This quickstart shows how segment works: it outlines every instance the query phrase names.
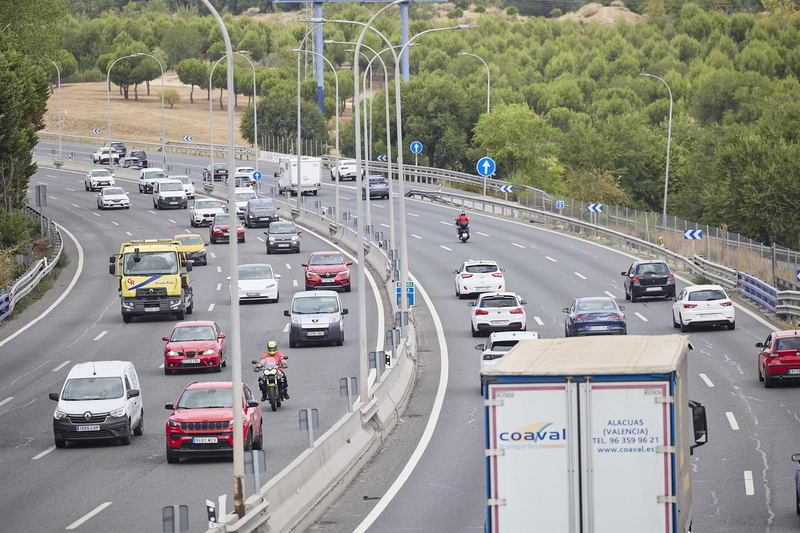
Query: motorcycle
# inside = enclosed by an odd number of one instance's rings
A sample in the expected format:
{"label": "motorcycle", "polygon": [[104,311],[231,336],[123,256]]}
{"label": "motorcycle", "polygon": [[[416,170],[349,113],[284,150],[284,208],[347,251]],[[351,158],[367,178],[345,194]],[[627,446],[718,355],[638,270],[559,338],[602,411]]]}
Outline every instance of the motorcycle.
{"label": "motorcycle", "polygon": [[[273,413],[282,403],[285,398],[286,378],[283,370],[289,366],[283,362],[279,363],[272,357],[268,357],[262,362],[254,359],[251,363],[256,365],[254,371],[260,373],[258,380],[259,384],[259,388],[264,396],[268,399]],[[289,358],[284,356],[284,360]]]}
{"label": "motorcycle", "polygon": [[462,243],[464,243],[468,241],[470,237],[469,227],[467,224],[463,223],[459,226],[458,231],[459,238]]}

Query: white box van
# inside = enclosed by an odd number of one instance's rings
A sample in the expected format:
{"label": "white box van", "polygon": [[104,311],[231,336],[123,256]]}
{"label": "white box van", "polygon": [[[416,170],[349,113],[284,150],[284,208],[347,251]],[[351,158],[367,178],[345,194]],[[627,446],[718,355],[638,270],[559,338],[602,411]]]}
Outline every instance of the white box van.
{"label": "white box van", "polygon": [[188,205],[188,201],[184,186],[180,180],[174,179],[155,180],[153,191],[153,203],[154,209],[175,208],[187,209]]}
{"label": "white box van", "polygon": [[338,346],[342,345],[344,341],[344,315],[348,314],[347,308],[342,308],[338,292],[330,290],[300,291],[294,294],[290,309],[284,311],[284,315],[291,318],[289,337],[290,341],[290,348],[294,348],[300,343],[332,343]]}
{"label": "white box van", "polygon": [[127,361],[100,361],[75,364],[70,371],[60,393],[49,393],[49,399],[58,402],[54,415],[53,423],[55,446],[64,449],[67,441],[119,439],[122,445],[131,444],[131,435],[142,436],[144,429],[143,402],[138,377],[133,364]]}
{"label": "white box van", "polygon": [[[322,160],[318,157],[301,157],[300,166],[300,172],[302,175],[300,179],[300,184],[303,194],[310,194],[317,195],[321,185],[322,165]],[[298,190],[298,184],[297,157],[292,158],[281,158],[279,162],[279,171],[274,174],[278,179],[279,193],[283,195],[286,191],[290,191],[292,195],[296,195]]]}

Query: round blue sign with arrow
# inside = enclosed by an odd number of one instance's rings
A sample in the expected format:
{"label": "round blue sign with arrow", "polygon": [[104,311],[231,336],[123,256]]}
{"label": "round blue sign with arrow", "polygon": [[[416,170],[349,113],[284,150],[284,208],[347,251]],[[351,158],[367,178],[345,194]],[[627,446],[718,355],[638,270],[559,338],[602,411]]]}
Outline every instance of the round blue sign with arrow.
{"label": "round blue sign with arrow", "polygon": [[493,159],[489,157],[483,157],[478,161],[477,166],[477,170],[480,175],[486,177],[495,173],[496,165]]}
{"label": "round blue sign with arrow", "polygon": [[413,141],[410,145],[410,151],[414,154],[418,154],[422,152],[423,146],[421,142],[417,141]]}
{"label": "round blue sign with arrow", "polygon": [[255,171],[252,176],[255,181],[260,181],[262,178],[262,173],[258,171]]}

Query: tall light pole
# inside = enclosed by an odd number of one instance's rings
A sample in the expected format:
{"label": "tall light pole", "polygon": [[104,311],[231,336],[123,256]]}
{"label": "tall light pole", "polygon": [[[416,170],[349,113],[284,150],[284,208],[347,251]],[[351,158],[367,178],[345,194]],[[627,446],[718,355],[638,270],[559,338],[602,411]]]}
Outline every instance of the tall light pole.
{"label": "tall light pole", "polygon": [[59,118],[58,122],[59,132],[59,160],[62,160],[62,122],[61,99],[61,79],[60,70],[57,64],[53,60],[49,60],[55,67],[57,71],[57,76],[58,84],[57,88],[58,92],[58,112]]}
{"label": "tall light pole", "polygon": [[[248,51],[238,51],[233,54],[243,57],[249,62],[253,72],[253,105],[254,127],[254,145],[256,154],[255,161],[255,171],[258,171],[259,148],[258,147],[257,120],[257,116],[256,105],[257,101],[256,74],[254,65],[250,59],[245,55]],[[234,177],[235,179],[235,172]]]}
{"label": "tall light pole", "polygon": [[671,90],[665,80],[657,76],[645,73],[639,75],[642,76],[656,79],[662,82],[668,90],[670,101],[669,111],[668,128],[666,163],[665,180],[663,206],[663,221],[665,229],[667,224],[667,208],[668,186],[670,154],[671,132],[671,125],[673,101]]}
{"label": "tall light pole", "polygon": [[484,65],[486,69],[487,73],[487,114],[491,113],[490,112],[490,86],[491,88],[490,81],[490,71],[487,63],[479,56],[475,54],[466,52],[461,52],[457,55],[464,56],[469,56],[474,57],[480,60]]}
{"label": "tall light pole", "polygon": [[[209,101],[210,123],[210,167],[211,171],[210,176],[211,185],[213,188],[214,180],[214,154],[213,131],[213,84],[212,86],[213,73],[216,67],[223,59],[227,59],[227,56],[222,56],[213,65],[209,75]],[[230,171],[233,169],[229,169],[229,178],[230,176]]]}
{"label": "tall light pole", "polygon": [[111,143],[112,135],[111,126],[110,103],[110,74],[111,70],[115,64],[121,60],[133,57],[136,55],[134,54],[121,57],[112,62],[107,71],[107,103],[108,125],[108,137],[109,159],[109,166],[111,166],[113,159],[111,152]]}
{"label": "tall light pole", "polygon": [[165,152],[165,131],[164,108],[164,101],[165,97],[164,92],[164,70],[160,60],[150,54],[140,52],[133,54],[133,57],[146,56],[150,57],[157,61],[161,70],[161,127],[162,131],[161,140],[162,148],[161,146],[162,158],[162,169],[166,169]]}
{"label": "tall light pole", "polygon": [[[297,209],[301,209],[302,185],[301,162],[301,87],[300,64],[300,51],[297,54],[297,141],[296,139],[297,155]],[[320,23],[313,27],[305,34],[298,47],[298,50],[302,50],[309,35],[322,24]]]}
{"label": "tall light pole", "polygon": [[[338,170],[339,152],[339,84],[337,72],[333,65],[323,54],[313,51],[298,49],[292,49],[291,52],[299,52],[304,51],[320,57],[330,66],[333,72],[335,80],[335,115],[335,160],[334,165]],[[335,198],[334,215],[333,219],[335,223],[339,215],[339,181],[338,176],[335,182]]]}

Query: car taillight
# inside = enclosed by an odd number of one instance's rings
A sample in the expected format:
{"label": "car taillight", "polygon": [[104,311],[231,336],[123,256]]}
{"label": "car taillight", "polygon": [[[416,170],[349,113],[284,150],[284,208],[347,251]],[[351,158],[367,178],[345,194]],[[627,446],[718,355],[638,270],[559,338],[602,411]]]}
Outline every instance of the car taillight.
{"label": "car taillight", "polygon": [[482,356],[482,360],[489,361],[494,360],[499,358],[503,356],[500,354],[487,354]]}
{"label": "car taillight", "polygon": [[721,302],[720,305],[724,307],[728,307],[732,305],[732,302],[728,300],[728,301]]}
{"label": "car taillight", "polygon": [[772,358],[776,358],[780,355],[776,352],[772,352],[768,355]]}
{"label": "car taillight", "polygon": [[638,276],[639,275],[635,275],[631,278],[631,282],[634,283],[639,283],[640,281],[640,280]]}
{"label": "car taillight", "polygon": [[522,308],[516,308],[512,310],[511,309],[510,313],[515,315],[518,314],[523,314],[523,312]]}
{"label": "car taillight", "polygon": [[608,317],[609,319],[614,320],[622,320],[623,318],[623,316],[619,314],[609,314]]}
{"label": "car taillight", "polygon": [[685,303],[683,304],[683,308],[689,309],[693,309],[693,308],[697,307],[697,304],[693,304]]}
{"label": "car taillight", "polygon": [[488,311],[481,309],[476,309],[475,315],[488,315],[489,313]]}
{"label": "car taillight", "polygon": [[575,322],[587,320],[591,317],[588,315],[576,315],[573,320]]}
{"label": "car taillight", "polygon": [[673,273],[669,273],[667,276],[667,281],[672,281],[674,280],[674,276]]}
{"label": "car taillight", "polygon": [[496,272],[492,273],[493,278],[494,277],[501,278],[503,277],[503,273],[501,272]]}
{"label": "car taillight", "polygon": [[473,277],[473,274],[463,273],[461,275],[462,279],[467,279]]}

